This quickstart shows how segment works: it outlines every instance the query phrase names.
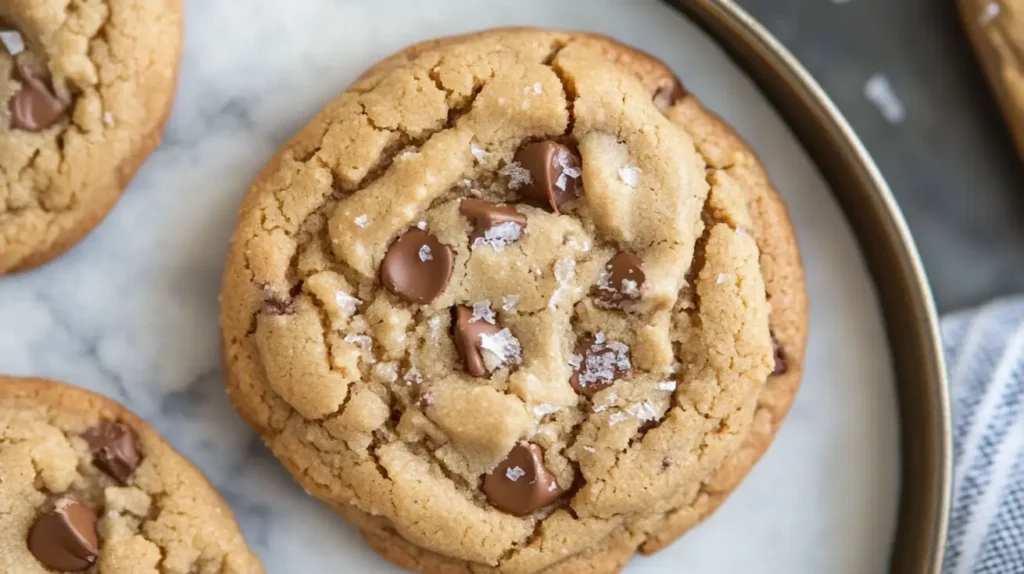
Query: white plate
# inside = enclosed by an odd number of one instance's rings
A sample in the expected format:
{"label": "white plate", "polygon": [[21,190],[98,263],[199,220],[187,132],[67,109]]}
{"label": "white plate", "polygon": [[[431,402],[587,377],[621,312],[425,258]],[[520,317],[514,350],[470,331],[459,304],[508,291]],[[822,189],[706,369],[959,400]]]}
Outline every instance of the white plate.
{"label": "white plate", "polygon": [[689,89],[729,120],[760,154],[791,208],[803,252],[811,301],[811,339],[804,385],[771,450],[714,518],[659,555],[633,560],[627,572],[869,573],[886,571],[898,497],[898,425],[893,374],[878,302],[854,237],[813,163],[757,89],[707,36],[672,10],[655,1],[575,0],[512,0],[490,1],[192,0],[187,3],[187,45],[178,100],[163,147],[147,163],[108,220],[77,249],[37,272],[0,279],[0,372],[59,378],[117,398],[145,418],[206,471],[236,510],[249,541],[271,572],[397,572],[366,548],[354,530],[301,491],[233,412],[222,391],[216,309],[222,261],[238,204],[250,180],[285,139],[373,62],[417,40],[489,27],[526,24],[590,30],[609,34],[660,57],[679,73]]}

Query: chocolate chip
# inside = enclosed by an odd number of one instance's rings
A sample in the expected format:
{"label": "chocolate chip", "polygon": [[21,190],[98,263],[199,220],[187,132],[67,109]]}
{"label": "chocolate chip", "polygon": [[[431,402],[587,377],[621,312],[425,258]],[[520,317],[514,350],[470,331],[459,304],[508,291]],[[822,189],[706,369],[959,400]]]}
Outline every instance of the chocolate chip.
{"label": "chocolate chip", "polygon": [[672,465],[672,461],[668,458],[664,458],[661,463],[661,470],[663,471],[668,470]]}
{"label": "chocolate chip", "polygon": [[685,97],[687,92],[678,78],[672,77],[661,84],[656,90],[653,96],[653,101],[657,107],[663,111],[669,109],[681,99]]}
{"label": "chocolate chip", "polygon": [[598,285],[595,291],[596,298],[595,303],[598,307],[609,309],[622,309],[631,301],[638,299],[645,280],[645,275],[642,270],[642,260],[637,256],[628,252],[618,252],[605,266],[600,276]]}
{"label": "chocolate chip", "polygon": [[82,437],[88,444],[93,457],[93,464],[98,468],[121,483],[125,485],[141,461],[137,446],[137,438],[133,430],[125,424],[119,423],[103,422],[83,432]]}
{"label": "chocolate chip", "polygon": [[537,445],[526,443],[518,443],[504,460],[484,479],[483,491],[492,505],[505,512],[517,516],[523,516],[552,503],[559,498],[562,492],[554,478],[543,465],[543,452]]}
{"label": "chocolate chip", "polygon": [[30,530],[27,542],[30,552],[48,569],[65,572],[84,571],[93,565],[99,553],[95,513],[89,508],[77,503],[72,503],[45,514],[38,519]]}
{"label": "chocolate chip", "polygon": [[518,151],[514,160],[531,174],[531,182],[522,187],[522,193],[527,202],[559,213],[559,207],[580,195],[583,185],[580,159],[570,148],[557,142],[551,140],[527,144]]}
{"label": "chocolate chip", "polygon": [[570,361],[573,368],[573,373],[570,379],[570,383],[577,393],[590,396],[610,386],[619,379],[629,375],[631,371],[630,354],[629,347],[619,341],[607,341],[603,334],[592,335],[588,334],[579,338]]}
{"label": "chocolate chip", "polygon": [[24,58],[16,58],[16,77],[22,84],[21,88],[11,97],[9,104],[11,115],[11,124],[13,128],[33,132],[41,131],[58,122],[69,106],[69,102],[63,100],[55,95],[45,75],[38,75],[26,64]]}
{"label": "chocolate chip", "polygon": [[486,376],[488,371],[484,362],[481,346],[482,340],[482,335],[492,336],[501,331],[502,327],[497,324],[478,318],[474,320],[473,307],[459,305],[452,308],[452,334],[457,352],[464,363],[469,374],[476,377]]}
{"label": "chocolate chip", "polygon": [[784,374],[788,371],[788,365],[784,351],[778,341],[774,333],[772,331],[771,335],[773,347],[774,363],[774,367],[771,374],[774,376]]}
{"label": "chocolate chip", "polygon": [[431,233],[418,229],[411,229],[390,246],[381,264],[380,275],[384,286],[393,293],[410,302],[422,304],[432,301],[445,290],[453,271],[454,259],[452,249],[448,246],[443,244]]}
{"label": "chocolate chip", "polygon": [[520,238],[527,224],[527,218],[510,205],[500,205],[474,198],[465,198],[460,203],[460,213],[472,221],[474,229],[469,238],[469,246],[473,248],[480,245],[490,245],[498,250]]}

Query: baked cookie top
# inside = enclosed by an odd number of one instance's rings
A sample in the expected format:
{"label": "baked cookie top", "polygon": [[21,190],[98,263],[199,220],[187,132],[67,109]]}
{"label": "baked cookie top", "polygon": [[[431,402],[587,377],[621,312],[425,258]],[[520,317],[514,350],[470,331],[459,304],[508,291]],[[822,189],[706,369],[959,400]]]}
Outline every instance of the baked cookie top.
{"label": "baked cookie top", "polygon": [[45,262],[72,245],[104,217],[149,151],[157,144],[172,102],[181,40],[181,6],[179,0],[5,0],[0,3],[0,29],[11,44],[0,44],[0,167],[0,273],[27,268]]}
{"label": "baked cookie top", "polygon": [[49,380],[0,378],[0,509],[0,562],[9,573],[86,572],[98,574],[191,574],[258,573],[263,571],[255,557],[248,551],[231,511],[200,472],[158,436],[148,425],[114,402],[88,392]]}
{"label": "baked cookie top", "polygon": [[774,364],[768,305],[747,201],[738,184],[719,171],[711,185],[692,138],[658,109],[682,90],[673,85],[655,98],[630,72],[608,58],[607,45],[582,35],[532,30],[510,30],[465,40],[375,69],[322,111],[265,169],[246,196],[226,268],[222,314],[229,391],[238,408],[304,485],[332,505],[382,518],[405,540],[452,558],[532,572],[583,551],[625,525],[679,507],[740,443],[749,428],[760,391]]}

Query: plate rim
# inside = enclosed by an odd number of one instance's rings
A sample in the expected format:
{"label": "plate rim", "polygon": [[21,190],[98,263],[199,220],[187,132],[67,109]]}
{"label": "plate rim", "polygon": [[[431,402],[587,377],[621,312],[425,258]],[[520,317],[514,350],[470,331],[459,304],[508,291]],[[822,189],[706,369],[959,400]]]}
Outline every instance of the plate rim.
{"label": "plate rim", "polygon": [[869,267],[882,309],[896,376],[901,442],[901,480],[897,526],[891,549],[890,570],[895,573],[939,574],[945,549],[952,482],[951,409],[937,315],[927,277],[909,228],[885,179],[849,123],[814,78],[772,34],[732,0],[662,0],[682,12],[713,37],[752,79],[788,124],[823,175],[853,229]]}

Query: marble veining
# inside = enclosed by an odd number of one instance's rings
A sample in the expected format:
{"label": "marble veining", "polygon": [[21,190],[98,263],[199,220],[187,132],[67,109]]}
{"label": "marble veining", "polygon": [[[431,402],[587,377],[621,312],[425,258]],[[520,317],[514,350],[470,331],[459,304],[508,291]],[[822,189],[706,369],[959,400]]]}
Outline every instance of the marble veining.
{"label": "marble veining", "polygon": [[499,25],[532,24],[588,29],[613,34],[667,60],[693,90],[724,115],[752,142],[790,203],[803,247],[812,302],[812,337],[805,385],[773,448],[742,487],[712,520],[659,556],[633,561],[628,572],[832,572],[856,574],[885,571],[898,487],[897,421],[892,374],[875,296],[852,237],[821,178],[784,125],[744,75],[695,27],[654,0],[533,0],[405,2],[398,0],[251,0],[243,6],[231,0],[188,0],[186,42],[179,94],[163,146],[145,165],[110,217],[84,243],[54,263],[33,272],[0,279],[0,373],[59,378],[120,400],[147,420],[201,467],[233,506],[248,539],[272,573],[338,571],[395,572],[363,545],[356,532],[302,491],[234,412],[223,392],[217,319],[221,268],[238,204],[249,182],[287,137],[374,61],[414,40]]}

